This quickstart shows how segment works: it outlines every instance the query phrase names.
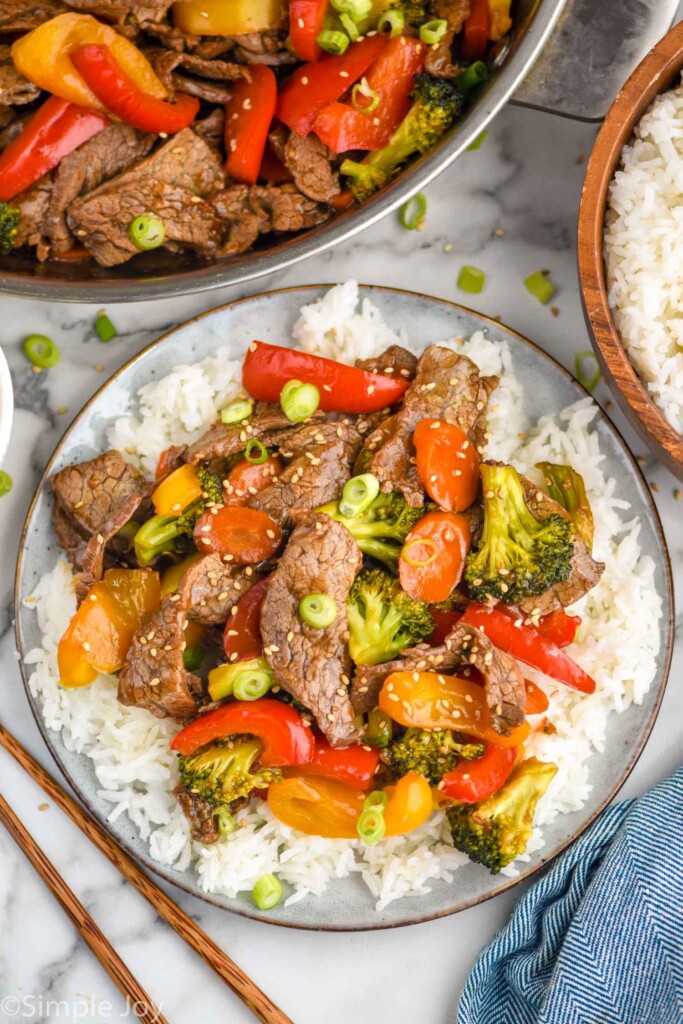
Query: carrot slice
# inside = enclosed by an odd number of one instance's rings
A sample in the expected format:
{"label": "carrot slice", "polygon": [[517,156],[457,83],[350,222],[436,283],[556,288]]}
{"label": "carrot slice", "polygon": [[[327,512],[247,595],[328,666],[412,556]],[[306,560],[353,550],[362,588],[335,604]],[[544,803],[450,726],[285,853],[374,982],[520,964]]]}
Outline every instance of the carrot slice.
{"label": "carrot slice", "polygon": [[230,506],[208,511],[199,518],[195,527],[194,538],[199,551],[203,553],[216,552],[227,562],[238,564],[256,563],[272,556],[280,546],[282,539],[282,532],[278,524],[262,511],[236,506]]}
{"label": "carrot slice", "polygon": [[426,419],[419,423],[414,433],[414,440],[417,456],[417,471],[426,492],[441,508],[454,512],[460,512],[470,507],[477,498],[480,480],[479,470],[480,460],[475,448],[465,432],[455,425],[438,419]]}
{"label": "carrot slice", "polygon": [[399,577],[402,587],[413,599],[429,603],[437,603],[446,600],[461,578],[464,570],[466,557],[471,543],[471,534],[468,522],[461,514],[449,512],[431,512],[420,519],[406,539],[399,561]]}

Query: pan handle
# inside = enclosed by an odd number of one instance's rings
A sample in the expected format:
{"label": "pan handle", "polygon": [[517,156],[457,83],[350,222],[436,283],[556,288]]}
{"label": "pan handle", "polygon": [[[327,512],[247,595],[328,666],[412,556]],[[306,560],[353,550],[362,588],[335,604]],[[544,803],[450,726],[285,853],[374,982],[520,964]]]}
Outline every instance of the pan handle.
{"label": "pan handle", "polygon": [[602,121],[621,87],[632,71],[654,45],[671,27],[680,0],[567,0],[557,25],[538,60],[514,96],[513,103],[589,122]]}

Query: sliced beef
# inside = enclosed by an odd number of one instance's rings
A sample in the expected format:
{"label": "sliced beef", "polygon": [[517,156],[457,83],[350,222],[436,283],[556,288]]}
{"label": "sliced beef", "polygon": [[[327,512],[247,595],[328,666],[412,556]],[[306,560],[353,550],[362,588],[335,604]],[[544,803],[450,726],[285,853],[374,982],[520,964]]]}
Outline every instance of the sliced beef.
{"label": "sliced beef", "polygon": [[101,579],[104,571],[104,565],[107,548],[121,529],[132,520],[143,502],[150,496],[155,485],[147,482],[121,502],[105,520],[97,532],[88,541],[81,560],[81,571],[76,581],[76,593],[79,600],[83,600],[92,584]]}
{"label": "sliced beef", "polygon": [[[248,422],[243,424],[224,424],[220,421],[216,422],[202,437],[188,448],[185,455],[185,461],[195,464],[220,459],[229,458],[242,450],[249,439],[260,439],[266,447],[276,447],[285,442],[286,438],[298,426],[289,420],[279,406],[267,403],[257,403]],[[316,414],[315,419],[319,419],[322,414]]]}
{"label": "sliced beef", "polygon": [[282,149],[281,161],[290,172],[296,186],[301,193],[316,202],[329,203],[341,193],[339,176],[332,166],[333,153],[313,134],[302,137],[291,131]]}
{"label": "sliced beef", "polygon": [[89,540],[76,526],[59,504],[55,503],[53,509],[53,524],[59,545],[66,553],[72,565],[78,569],[81,569],[87,545]]}
{"label": "sliced beef", "polygon": [[226,565],[216,553],[206,556],[189,567],[182,578],[178,591],[183,605],[186,609],[188,618],[204,625],[216,625],[226,622],[233,607],[249,588],[262,578],[263,573],[252,567],[232,566]]}
{"label": "sliced beef", "polygon": [[398,345],[392,345],[379,355],[365,359],[358,359],[355,363],[356,367],[367,371],[409,380],[413,379],[417,370],[418,360],[413,353]]}
{"label": "sliced beef", "polygon": [[[265,654],[273,671],[284,688],[312,712],[320,728],[333,746],[345,746],[359,738],[349,697],[351,661],[348,651],[347,599],[354,579],[361,566],[362,557],[355,541],[345,527],[325,515],[305,513],[294,530],[284,553],[271,577],[261,612],[261,630]],[[326,629],[315,629],[303,622],[298,610],[300,601],[310,593],[325,593],[336,602],[338,618]]]}
{"label": "sliced beef", "polygon": [[486,408],[490,394],[498,384],[497,378],[481,376],[477,367],[470,359],[444,347],[433,345],[428,347],[418,361],[416,376],[404,396],[400,410],[378,427],[368,440],[366,448],[371,454],[367,468],[381,480],[381,491],[400,490],[410,506],[418,507],[424,503],[424,492],[417,476],[414,460],[413,432],[420,421],[427,418],[440,418],[459,426],[469,435],[478,449],[484,442]]}
{"label": "sliced beef", "polygon": [[207,801],[196,794],[188,792],[181,784],[174,789],[174,795],[189,823],[191,836],[196,841],[206,845],[216,842],[220,837],[215,822],[215,808]]}
{"label": "sliced beef", "polygon": [[10,46],[0,45],[0,104],[10,106],[18,106],[34,102],[40,96],[40,89],[21,75],[15,67],[10,54]]}
{"label": "sliced beef", "polygon": [[461,70],[460,66],[454,63],[452,57],[452,48],[455,37],[460,33],[471,10],[471,0],[436,0],[433,5],[435,17],[447,21],[447,30],[437,45],[428,47],[425,62],[425,70],[434,77],[451,78],[455,77]]}
{"label": "sliced beef", "polygon": [[67,211],[71,204],[79,195],[88,193],[106,181],[117,175],[150,152],[155,142],[154,136],[138,131],[130,125],[120,123],[111,125],[94,136],[62,160],[55,172],[49,205],[43,229],[50,245],[50,255],[58,257],[65,255],[74,245],[74,238],[67,224]]}
{"label": "sliced beef", "polygon": [[4,0],[0,0],[0,34],[7,35],[21,34],[32,30],[46,21],[67,10],[66,5],[58,0]]}
{"label": "sliced beef", "polygon": [[280,185],[249,185],[235,184],[214,196],[214,205],[224,225],[226,233],[221,249],[221,255],[233,255],[246,251],[256,242],[260,235],[276,232],[290,233],[316,226],[331,217],[330,209],[306,197],[291,183]]}
{"label": "sliced beef", "polygon": [[194,123],[193,128],[194,132],[202,138],[210,145],[216,149],[222,149],[224,136],[225,118],[224,110],[220,108],[216,108],[206,117],[201,120]]}
{"label": "sliced beef", "polygon": [[159,718],[171,717],[181,720],[195,716],[197,710],[197,702],[193,694],[201,691],[201,680],[185,669],[182,655],[186,645],[184,634],[187,621],[187,614],[179,595],[175,594],[165,598],[156,612],[147,617],[133,639],[118,679],[118,700],[125,705],[145,708]]}
{"label": "sliced beef", "polygon": [[17,116],[13,108],[3,107],[0,111],[2,115],[0,122],[2,125],[0,132],[0,153],[8,146],[10,142],[20,134],[32,116],[32,112],[22,114]]}
{"label": "sliced beef", "polygon": [[[596,561],[582,538],[577,533],[574,538],[574,546],[569,577],[564,581],[557,583],[544,593],[534,597],[525,598],[519,605],[526,614],[536,617],[567,607],[584,597],[599,581],[605,569],[604,563]],[[562,515],[566,519],[571,518],[564,509],[531,481],[522,476],[525,501],[533,515],[541,521],[554,514]]]}
{"label": "sliced beef", "polygon": [[[239,64],[220,60],[209,60],[193,54],[164,49],[154,49],[144,51],[155,71],[171,95],[177,92],[187,93],[208,102],[224,106],[230,98],[231,90],[227,84],[244,77],[249,77],[248,69]],[[183,70],[190,73],[184,75]]]}
{"label": "sliced beef", "polygon": [[37,256],[41,260],[46,258],[48,250],[44,240],[44,234],[45,224],[48,212],[52,188],[52,174],[50,173],[39,179],[25,191],[17,196],[12,201],[12,206],[20,208],[21,216],[13,244],[17,248],[26,245],[38,247]]}
{"label": "sliced beef", "polygon": [[287,46],[286,16],[283,8],[283,28],[265,32],[255,32],[233,37],[234,55],[246,64],[265,64],[276,68],[297,62],[298,58]]}
{"label": "sliced beef", "polygon": [[401,658],[388,662],[375,665],[362,665],[356,666],[351,688],[351,701],[355,714],[363,714],[371,711],[378,706],[379,695],[386,678],[394,672],[404,670],[409,666],[405,659]]}
{"label": "sliced beef", "polygon": [[224,182],[224,173],[220,158],[216,151],[190,129],[183,129],[150,156],[71,204],[68,214],[68,226],[102,266],[114,266],[124,262],[140,252],[128,236],[130,222],[139,215],[152,214],[158,216],[164,224],[167,242],[185,246],[207,254],[216,253],[222,237],[222,225],[214,207],[205,197],[221,188]]}
{"label": "sliced beef", "polygon": [[115,26],[119,32],[130,37],[164,22],[173,0],[66,0],[69,8],[92,15]]}

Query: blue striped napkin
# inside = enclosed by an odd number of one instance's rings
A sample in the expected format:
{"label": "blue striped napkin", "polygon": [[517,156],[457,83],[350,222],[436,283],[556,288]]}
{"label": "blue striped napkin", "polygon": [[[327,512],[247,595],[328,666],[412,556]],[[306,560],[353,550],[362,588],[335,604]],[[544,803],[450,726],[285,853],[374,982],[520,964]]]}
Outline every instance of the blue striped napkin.
{"label": "blue striped napkin", "polygon": [[519,901],[509,922],[482,952],[462,992],[455,1024],[683,1024],[683,768],[641,798],[609,807],[590,828]]}

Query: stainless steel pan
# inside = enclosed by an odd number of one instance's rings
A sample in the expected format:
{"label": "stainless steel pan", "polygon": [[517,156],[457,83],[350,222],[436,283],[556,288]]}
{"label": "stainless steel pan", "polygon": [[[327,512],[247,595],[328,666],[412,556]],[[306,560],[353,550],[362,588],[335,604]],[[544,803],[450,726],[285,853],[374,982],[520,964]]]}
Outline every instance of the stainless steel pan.
{"label": "stainless steel pan", "polygon": [[[515,30],[496,55],[492,78],[467,114],[437,148],[410,167],[382,192],[360,207],[348,211],[316,229],[232,258],[210,263],[189,255],[180,257],[161,250],[138,257],[117,269],[100,268],[89,261],[39,264],[36,260],[16,257],[0,258],[0,292],[61,301],[108,302],[144,300],[207,290],[220,286],[239,284],[273,272],[339,244],[379,220],[436,177],[463,152],[511,97],[523,104],[589,120],[601,120],[624,78],[670,24],[678,0],[515,0]],[[547,42],[549,46],[526,83],[521,85]]]}

